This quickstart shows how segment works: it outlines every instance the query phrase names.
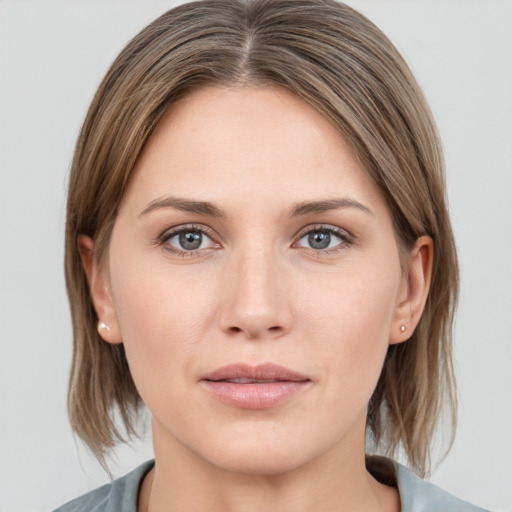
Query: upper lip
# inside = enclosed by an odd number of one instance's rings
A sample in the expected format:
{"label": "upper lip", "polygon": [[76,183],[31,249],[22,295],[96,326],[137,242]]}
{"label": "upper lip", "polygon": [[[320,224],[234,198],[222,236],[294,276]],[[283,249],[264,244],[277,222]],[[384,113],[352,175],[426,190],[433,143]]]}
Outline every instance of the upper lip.
{"label": "upper lip", "polygon": [[255,365],[251,365],[246,363],[236,363],[224,366],[213,371],[205,375],[202,380],[217,381],[236,379],[248,379],[256,381],[287,381],[300,382],[310,380],[306,376],[280,365],[269,363]]}

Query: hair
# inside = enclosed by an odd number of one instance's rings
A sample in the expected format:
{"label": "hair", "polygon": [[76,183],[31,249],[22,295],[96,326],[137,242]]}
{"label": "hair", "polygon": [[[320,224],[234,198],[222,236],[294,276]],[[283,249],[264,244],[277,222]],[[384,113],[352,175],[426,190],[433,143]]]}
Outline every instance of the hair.
{"label": "hair", "polygon": [[407,342],[389,346],[380,378],[368,406],[367,430],[381,454],[395,455],[398,449],[405,453],[410,465],[423,475],[430,470],[430,454],[435,428],[444,406],[451,414],[451,426],[455,427],[456,397],[451,353],[453,320],[458,291],[458,266],[454,240],[446,205],[443,155],[436,127],[421,90],[403,59],[387,37],[363,15],[335,0],[207,0],[180,5],[159,17],[131,40],[112,64],[94,97],[79,135],[70,173],[66,223],[65,272],[73,324],[74,346],[68,398],[71,426],[105,467],[105,458],[116,444],[137,434],[137,421],[141,400],[131,376],[122,344],[115,345],[104,342],[96,330],[98,320],[77,247],[77,237],[83,233],[94,240],[95,259],[103,262],[119,206],[141,150],[161,118],[172,104],[192,90],[206,86],[273,86],[287,89],[324,115],[351,145],[362,165],[384,196],[393,220],[397,243],[402,257],[423,234],[432,237],[435,249],[430,290],[420,322]]}

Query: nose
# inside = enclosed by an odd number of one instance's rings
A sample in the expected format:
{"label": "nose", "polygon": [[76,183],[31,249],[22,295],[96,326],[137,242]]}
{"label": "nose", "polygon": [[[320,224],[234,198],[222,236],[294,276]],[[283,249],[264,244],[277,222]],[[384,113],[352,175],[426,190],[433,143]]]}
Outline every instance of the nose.
{"label": "nose", "polygon": [[231,335],[241,336],[247,339],[274,339],[280,337],[289,331],[292,325],[291,298],[290,289],[283,264],[271,249],[266,250],[247,251],[238,255],[234,255],[227,264],[220,293],[222,297],[219,319],[221,330]]}

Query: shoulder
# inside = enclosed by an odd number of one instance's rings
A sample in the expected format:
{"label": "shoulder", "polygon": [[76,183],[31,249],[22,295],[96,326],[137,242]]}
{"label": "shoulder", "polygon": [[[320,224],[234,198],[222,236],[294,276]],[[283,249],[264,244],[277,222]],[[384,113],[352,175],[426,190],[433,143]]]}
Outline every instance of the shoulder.
{"label": "shoulder", "polygon": [[139,488],[142,480],[154,465],[154,461],[148,461],[126,475],[107,484],[85,494],[57,508],[54,512],[136,512],[137,497]]}
{"label": "shoulder", "polygon": [[394,462],[397,483],[402,505],[401,512],[436,512],[442,510],[448,510],[451,512],[488,512],[486,510],[459,499],[433,484],[423,480],[412,471],[398,463]]}

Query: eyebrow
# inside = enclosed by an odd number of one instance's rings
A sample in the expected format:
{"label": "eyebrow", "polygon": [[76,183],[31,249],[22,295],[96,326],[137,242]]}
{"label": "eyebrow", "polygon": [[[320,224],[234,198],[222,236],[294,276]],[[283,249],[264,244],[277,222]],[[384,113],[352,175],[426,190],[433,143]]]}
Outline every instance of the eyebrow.
{"label": "eyebrow", "polygon": [[355,208],[373,216],[373,212],[368,207],[353,199],[349,198],[340,198],[338,199],[332,199],[316,201],[309,201],[297,203],[291,210],[290,216],[294,217],[317,213],[321,213],[327,211],[345,208]]}
{"label": "eyebrow", "polygon": [[[152,201],[149,204],[139,215],[139,217],[146,215],[155,210],[163,208],[172,208],[183,211],[196,214],[220,218],[225,217],[225,213],[221,209],[210,202],[193,200],[171,196],[172,197],[159,198]],[[289,217],[295,217],[304,216],[310,214],[320,213],[332,210],[347,208],[355,208],[373,216],[373,212],[368,207],[353,199],[349,198],[339,198],[314,201],[307,201],[296,203],[289,211]]]}
{"label": "eyebrow", "polygon": [[191,213],[214,217],[224,217],[225,215],[221,209],[209,202],[192,200],[176,197],[167,197],[163,198],[159,198],[149,203],[149,204],[139,215],[139,217],[143,216],[155,210],[163,208],[172,208]]}

